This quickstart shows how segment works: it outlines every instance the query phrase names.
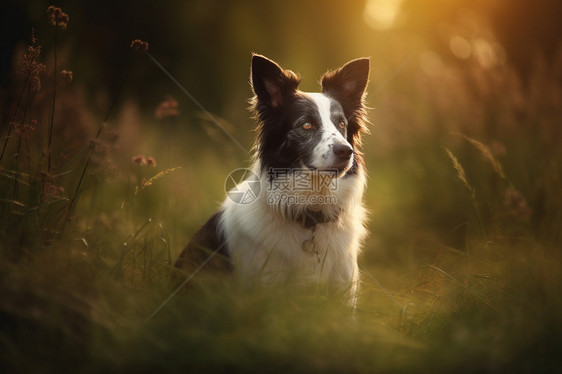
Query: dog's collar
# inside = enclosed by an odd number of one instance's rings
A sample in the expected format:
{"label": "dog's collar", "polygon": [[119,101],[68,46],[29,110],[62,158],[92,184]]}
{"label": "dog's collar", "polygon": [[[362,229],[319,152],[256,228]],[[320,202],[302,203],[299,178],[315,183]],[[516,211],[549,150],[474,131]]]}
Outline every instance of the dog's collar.
{"label": "dog's collar", "polygon": [[324,212],[315,210],[306,210],[295,217],[294,218],[295,222],[302,224],[303,228],[311,230],[311,237],[303,241],[301,247],[304,252],[312,255],[316,255],[319,265],[321,261],[320,254],[317,246],[315,242],[316,230],[316,226],[323,223],[334,222],[338,220],[342,210],[338,210],[335,215],[327,216]]}
{"label": "dog's collar", "polygon": [[301,224],[305,228],[309,229],[314,227],[318,224],[326,223],[330,222],[334,222],[338,220],[342,210],[338,210],[336,213],[329,216],[324,213],[324,212],[316,210],[310,210],[312,209],[303,211],[295,217],[294,216],[294,221]]}

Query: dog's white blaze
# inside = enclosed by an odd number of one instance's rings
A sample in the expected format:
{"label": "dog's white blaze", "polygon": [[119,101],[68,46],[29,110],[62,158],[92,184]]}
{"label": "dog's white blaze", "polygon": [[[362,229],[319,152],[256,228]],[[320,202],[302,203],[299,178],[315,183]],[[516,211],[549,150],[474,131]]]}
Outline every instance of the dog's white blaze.
{"label": "dog's white blaze", "polygon": [[[321,130],[322,134],[321,141],[317,144],[313,151],[312,166],[320,169],[332,167],[335,161],[335,154],[331,151],[335,141],[347,144],[351,147],[344,137],[333,122],[331,118],[331,99],[323,94],[321,93],[303,93],[308,97],[317,105],[322,124]],[[349,165],[353,162],[351,158]]]}

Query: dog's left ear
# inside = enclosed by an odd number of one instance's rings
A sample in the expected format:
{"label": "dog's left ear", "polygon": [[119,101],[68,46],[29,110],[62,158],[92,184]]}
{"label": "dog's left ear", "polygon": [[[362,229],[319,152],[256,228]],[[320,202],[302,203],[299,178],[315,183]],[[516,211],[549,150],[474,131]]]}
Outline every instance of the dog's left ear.
{"label": "dog's left ear", "polygon": [[339,69],[324,74],[321,79],[322,91],[325,93],[353,106],[353,110],[362,104],[362,100],[369,78],[370,58],[366,57],[353,60],[347,63]]}

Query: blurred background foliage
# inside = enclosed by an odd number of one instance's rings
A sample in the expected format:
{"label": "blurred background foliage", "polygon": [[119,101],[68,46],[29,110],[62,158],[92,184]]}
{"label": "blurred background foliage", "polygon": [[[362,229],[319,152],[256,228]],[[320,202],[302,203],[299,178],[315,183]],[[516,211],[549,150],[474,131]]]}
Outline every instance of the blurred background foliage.
{"label": "blurred background foliage", "polygon": [[[274,361],[286,369],[294,359],[304,371],[333,367],[358,372],[378,370],[410,370],[422,366],[438,370],[531,371],[559,369],[561,288],[560,259],[562,216],[562,127],[562,2],[543,0],[496,0],[238,1],[201,0],[148,2],[7,0],[0,15],[0,145],[6,144],[0,177],[2,286],[5,296],[0,303],[4,329],[0,336],[7,368],[37,369],[40,359],[19,367],[25,357],[39,357],[55,364],[79,365],[91,359],[102,369],[139,367],[173,370],[184,346],[204,354],[179,360],[184,368],[200,368],[213,361],[217,370],[226,366],[249,369]],[[139,325],[169,293],[170,263],[224,197],[224,179],[232,170],[249,164],[249,155],[236,148],[148,57],[129,48],[134,38],[149,42],[149,52],[249,150],[254,139],[246,101],[252,94],[248,83],[250,52],[262,53],[304,77],[300,89],[316,92],[321,74],[359,56],[371,56],[372,66],[368,100],[371,132],[363,141],[370,176],[365,202],[371,213],[368,238],[361,261],[365,269],[358,325],[332,323],[340,311],[321,303],[310,306],[308,317],[291,329],[300,309],[268,294],[248,295],[227,286],[216,298],[209,290],[173,301],[152,325]],[[42,89],[27,92],[24,54],[34,35],[42,48],[37,58],[48,67],[40,75]],[[57,71],[72,70],[72,81],[58,78],[51,153],[47,148],[55,46],[57,51]],[[71,16],[67,29],[55,35],[45,12],[49,5],[59,6]],[[61,344],[66,348],[53,355],[46,342]],[[52,170],[45,165],[52,156]],[[153,355],[142,354],[149,346]]]}
{"label": "blurred background foliage", "polygon": [[[514,177],[522,170],[537,170],[529,162],[542,165],[553,156],[540,143],[558,140],[559,129],[541,129],[540,120],[528,117],[559,114],[541,110],[543,106],[558,106],[559,98],[561,24],[555,20],[562,6],[549,0],[528,1],[405,0],[260,2],[256,1],[171,1],[135,3],[107,1],[85,2],[63,1],[56,3],[72,16],[69,28],[60,38],[60,65],[74,71],[73,90],[80,93],[90,119],[82,110],[81,121],[86,123],[83,136],[92,135],[122,83],[131,55],[129,47],[131,40],[139,38],[150,43],[150,52],[211,112],[217,114],[244,145],[251,147],[253,122],[248,118],[245,101],[251,94],[248,79],[250,51],[264,54],[304,76],[301,90],[318,90],[317,80],[324,71],[359,56],[371,56],[373,63],[368,104],[372,107],[373,136],[366,139],[366,155],[375,161],[369,164],[375,171],[397,157],[405,157],[403,148],[424,145],[419,139],[449,137],[449,133],[456,131],[497,146],[499,153],[516,136],[530,141],[518,146],[533,147],[538,159],[516,161]],[[144,116],[152,117],[156,106],[170,94],[179,102],[180,116],[167,121],[157,136],[182,150],[181,156],[201,159],[208,153],[232,152],[222,154],[233,162],[228,167],[244,164],[248,157],[231,149],[226,139],[212,139],[220,136],[200,112],[147,58],[137,60],[132,73],[128,75],[118,102],[118,114],[113,114],[112,128],[117,129],[127,151],[126,160],[139,151],[146,136],[132,132]],[[11,88],[17,85],[17,59],[33,28],[48,62],[52,57],[52,31],[44,18],[48,1],[8,1],[3,12],[2,80],[4,109],[13,108],[17,91]],[[198,140],[191,151],[181,144],[185,138],[172,136],[165,132],[179,129],[187,136]],[[406,181],[401,181],[392,188],[405,188]],[[381,199],[373,193],[372,204]],[[413,178],[411,169],[402,173]],[[443,222],[449,223],[448,217],[441,217]]]}

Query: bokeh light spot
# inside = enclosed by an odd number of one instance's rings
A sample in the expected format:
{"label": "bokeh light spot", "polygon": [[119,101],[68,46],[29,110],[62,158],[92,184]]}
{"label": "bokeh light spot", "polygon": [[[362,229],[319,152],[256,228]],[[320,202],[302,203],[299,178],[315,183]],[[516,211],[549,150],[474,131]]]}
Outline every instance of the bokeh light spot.
{"label": "bokeh light spot", "polygon": [[396,23],[403,0],[367,0],[364,11],[364,18],[367,24],[372,28],[378,30],[382,30],[392,28]]}
{"label": "bokeh light spot", "polygon": [[455,35],[450,38],[449,45],[451,52],[458,58],[463,59],[467,59],[471,56],[472,52],[472,47],[470,43],[463,37],[459,35]]}

